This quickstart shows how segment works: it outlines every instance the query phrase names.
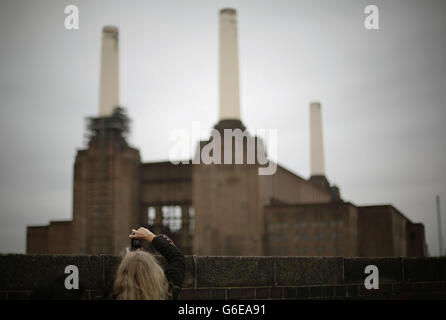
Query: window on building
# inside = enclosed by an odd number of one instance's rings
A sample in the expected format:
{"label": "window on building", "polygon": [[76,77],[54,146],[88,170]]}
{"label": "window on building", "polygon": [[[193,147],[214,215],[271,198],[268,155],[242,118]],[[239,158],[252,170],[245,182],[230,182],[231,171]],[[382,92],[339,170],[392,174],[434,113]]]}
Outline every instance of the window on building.
{"label": "window on building", "polygon": [[282,231],[286,229],[288,227],[288,223],[284,222],[279,222],[277,223],[272,223],[268,225],[268,230],[274,232],[278,231]]}
{"label": "window on building", "polygon": [[297,229],[303,229],[307,227],[307,222],[303,221],[301,222],[297,222],[294,224],[294,228]]}
{"label": "window on building", "polygon": [[153,226],[155,222],[156,211],[155,207],[151,206],[149,207],[148,208],[148,213],[147,211],[148,217],[147,222],[148,226]]}
{"label": "window on building", "polygon": [[179,206],[162,206],[162,215],[163,219],[162,220],[163,226],[167,226],[170,230],[172,232],[176,232],[180,230],[181,228],[182,223],[181,214],[181,207]]}
{"label": "window on building", "polygon": [[343,254],[344,250],[344,246],[340,245],[338,246],[337,245],[333,246],[334,255],[335,254]]}
{"label": "window on building", "polygon": [[195,214],[194,209],[191,205],[189,208],[189,231],[190,235],[193,235],[195,230]]}
{"label": "window on building", "polygon": [[334,247],[333,245],[333,250],[334,254],[338,255],[341,254],[342,254],[343,250],[343,246],[339,246],[335,245]]}
{"label": "window on building", "polygon": [[337,223],[337,227],[341,228],[344,227],[345,223],[344,220],[338,220]]}
{"label": "window on building", "polygon": [[331,222],[332,227],[336,227],[341,228],[344,226],[344,221],[342,220],[335,220]]}
{"label": "window on building", "polygon": [[286,236],[281,234],[279,234],[273,235],[275,234],[271,235],[270,234],[269,238],[271,242],[275,243],[279,242],[284,241],[286,240]]}

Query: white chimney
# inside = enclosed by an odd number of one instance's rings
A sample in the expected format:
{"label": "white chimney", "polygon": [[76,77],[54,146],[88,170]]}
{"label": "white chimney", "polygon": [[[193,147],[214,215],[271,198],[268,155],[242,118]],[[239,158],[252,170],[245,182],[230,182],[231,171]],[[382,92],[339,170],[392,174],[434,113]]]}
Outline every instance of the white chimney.
{"label": "white chimney", "polygon": [[310,102],[310,142],[311,154],[310,158],[311,164],[311,176],[325,176],[324,156],[323,143],[322,125],[321,106],[319,102]]}
{"label": "white chimney", "polygon": [[101,65],[100,86],[99,109],[99,116],[110,116],[115,108],[119,105],[119,62],[118,39],[118,28],[114,26],[105,26],[102,32]]}
{"label": "white chimney", "polygon": [[220,43],[219,52],[219,64],[220,88],[219,92],[220,120],[229,119],[240,119],[239,77],[238,47],[237,24],[237,15],[234,9],[227,8],[220,11],[220,30],[219,39]]}

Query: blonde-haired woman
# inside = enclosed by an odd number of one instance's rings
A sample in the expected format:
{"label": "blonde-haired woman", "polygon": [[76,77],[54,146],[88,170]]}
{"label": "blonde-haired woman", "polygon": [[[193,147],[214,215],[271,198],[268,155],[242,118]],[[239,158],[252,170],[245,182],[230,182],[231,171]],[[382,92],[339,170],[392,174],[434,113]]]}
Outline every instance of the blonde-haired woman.
{"label": "blonde-haired woman", "polygon": [[156,236],[146,228],[141,227],[137,230],[133,229],[130,238],[145,240],[152,244],[155,249],[167,260],[167,266],[164,270],[158,263],[153,255],[147,252],[140,250],[127,252],[122,260],[117,272],[113,287],[114,297],[119,300],[152,300],[177,299],[184,279],[185,267],[185,260],[184,256],[168,237],[161,235]]}

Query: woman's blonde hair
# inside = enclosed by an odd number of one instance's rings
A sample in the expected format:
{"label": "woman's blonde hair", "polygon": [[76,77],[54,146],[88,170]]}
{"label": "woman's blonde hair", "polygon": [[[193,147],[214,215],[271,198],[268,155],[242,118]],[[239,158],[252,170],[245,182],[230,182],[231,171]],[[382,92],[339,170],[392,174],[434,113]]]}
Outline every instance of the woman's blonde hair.
{"label": "woman's blonde hair", "polygon": [[142,251],[134,251],[126,253],[117,271],[113,289],[116,299],[121,300],[161,300],[168,299],[170,296],[167,279],[166,278],[163,270],[152,254]]}

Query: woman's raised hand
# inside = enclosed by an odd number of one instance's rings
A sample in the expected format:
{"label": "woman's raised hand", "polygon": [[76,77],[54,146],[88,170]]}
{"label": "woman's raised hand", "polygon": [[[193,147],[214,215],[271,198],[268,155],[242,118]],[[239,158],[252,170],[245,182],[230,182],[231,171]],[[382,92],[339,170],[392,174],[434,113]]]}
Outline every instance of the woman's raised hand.
{"label": "woman's raised hand", "polygon": [[135,234],[130,234],[129,237],[132,238],[144,240],[148,241],[150,244],[155,236],[151,231],[143,227],[141,227],[136,230],[137,229],[132,229],[132,232]]}

